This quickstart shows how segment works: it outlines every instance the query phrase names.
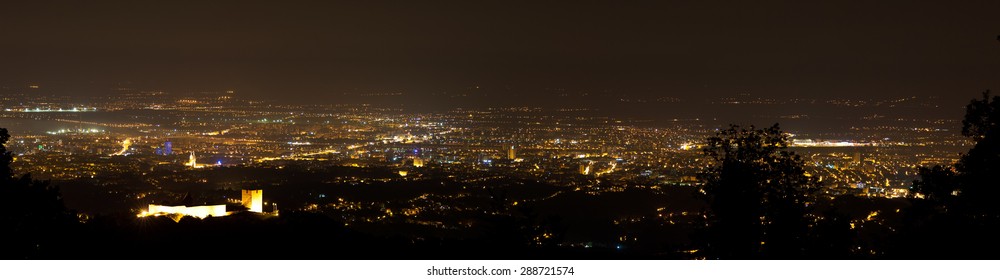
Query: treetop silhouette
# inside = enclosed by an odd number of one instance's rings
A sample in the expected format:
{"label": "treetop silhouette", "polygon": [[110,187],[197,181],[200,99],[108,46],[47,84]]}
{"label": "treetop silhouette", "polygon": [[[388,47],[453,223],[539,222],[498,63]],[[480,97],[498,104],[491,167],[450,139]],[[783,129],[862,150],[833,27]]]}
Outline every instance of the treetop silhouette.
{"label": "treetop silhouette", "polygon": [[0,223],[6,229],[4,233],[5,238],[0,239],[0,256],[7,258],[45,258],[55,251],[61,250],[64,246],[54,245],[65,241],[66,229],[78,222],[76,215],[64,206],[59,189],[50,185],[48,181],[32,180],[30,174],[26,174],[16,179],[10,166],[13,161],[12,152],[7,150],[5,144],[11,139],[6,128],[0,128]]}
{"label": "treetop silhouette", "polygon": [[805,172],[801,157],[788,149],[788,136],[776,125],[762,129],[733,125],[710,138],[704,152],[712,161],[712,166],[701,176],[705,183],[701,191],[710,208],[708,247],[710,253],[718,257],[742,259],[753,258],[792,258],[801,254],[807,227],[804,217],[811,193],[818,189],[819,183]]}

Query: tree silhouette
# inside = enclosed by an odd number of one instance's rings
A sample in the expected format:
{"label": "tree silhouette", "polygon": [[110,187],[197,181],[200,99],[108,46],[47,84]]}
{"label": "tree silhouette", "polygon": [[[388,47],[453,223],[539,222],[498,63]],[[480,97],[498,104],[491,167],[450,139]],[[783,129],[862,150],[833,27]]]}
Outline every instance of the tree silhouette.
{"label": "tree silhouette", "polygon": [[943,203],[950,200],[956,190],[955,172],[953,168],[937,165],[931,168],[919,167],[918,174],[923,179],[914,181],[911,191],[920,194],[926,199]]}
{"label": "tree silhouette", "polygon": [[6,149],[5,145],[10,137],[6,128],[0,128],[0,187],[0,224],[4,229],[4,237],[0,239],[0,257],[11,259],[16,258],[43,258],[54,257],[57,252],[66,250],[64,236],[71,227],[77,223],[76,215],[65,208],[58,188],[51,186],[48,181],[42,181],[32,180],[29,173],[19,178],[14,176],[10,165],[13,161],[12,153]]}
{"label": "tree silhouette", "polygon": [[1000,192],[1000,151],[1000,97],[991,97],[988,89],[981,100],[975,99],[968,104],[963,122],[962,134],[977,143],[952,166],[920,167],[920,179],[914,181],[911,191],[917,198],[913,200],[913,207],[908,209],[903,241],[925,243],[922,250],[914,250],[903,244],[894,248],[899,255],[940,258],[969,258],[968,250],[988,252],[1000,249],[1000,241],[994,237],[1000,233],[1000,206],[995,201]]}
{"label": "tree silhouette", "polygon": [[958,176],[958,189],[963,198],[978,212],[997,218],[1000,209],[994,201],[1000,193],[1000,187],[995,186],[1000,180],[1000,140],[1000,97],[990,97],[990,92],[983,92],[983,100],[972,100],[967,107],[966,115],[963,121],[963,135],[978,141],[959,161],[955,166]]}
{"label": "tree silhouette", "polygon": [[10,136],[6,128],[0,128],[0,179],[5,183],[13,177],[12,171],[10,165],[13,161],[12,152],[8,151],[5,146],[5,143],[9,140]]}
{"label": "tree silhouette", "polygon": [[705,183],[702,192],[710,207],[708,222],[706,252],[713,257],[742,259],[761,258],[791,258],[802,256],[808,224],[804,217],[810,194],[819,187],[817,180],[806,175],[801,158],[793,152],[787,151],[788,138],[776,124],[766,129],[745,128],[735,125],[708,139],[704,154],[712,159],[712,166],[701,177]]}
{"label": "tree silhouette", "polygon": [[[991,97],[988,90],[983,93],[983,100],[974,99],[966,107],[966,112],[963,122],[962,134],[977,142],[968,152],[962,155],[954,167],[935,166],[931,168],[920,168],[921,179],[914,181],[913,192],[938,202],[962,211],[973,211],[974,215],[1000,219],[1000,207],[993,202],[1000,193],[1000,187],[996,187],[996,182],[1000,182],[1000,97]],[[957,195],[955,203],[948,203],[953,193]]]}

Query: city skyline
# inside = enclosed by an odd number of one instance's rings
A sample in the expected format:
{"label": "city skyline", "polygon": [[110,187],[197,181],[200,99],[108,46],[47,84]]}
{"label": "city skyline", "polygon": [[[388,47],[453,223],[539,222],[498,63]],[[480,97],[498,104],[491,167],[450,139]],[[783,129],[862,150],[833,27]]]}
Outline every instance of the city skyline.
{"label": "city skyline", "polygon": [[[491,223],[472,213],[497,211],[495,204],[505,205],[500,213],[529,206],[543,217],[562,217],[568,224],[539,224],[550,229],[535,233],[533,244],[550,244],[575,250],[618,250],[630,256],[665,253],[677,258],[698,257],[684,239],[658,237],[640,227],[653,225],[692,235],[707,207],[691,193],[706,186],[701,176],[712,170],[704,154],[709,138],[729,126],[731,120],[716,118],[720,111],[767,112],[771,114],[746,116],[735,124],[764,126],[782,122],[791,149],[804,157],[803,170],[823,186],[811,198],[851,209],[852,223],[883,227],[897,219],[904,200],[913,199],[912,183],[921,177],[917,167],[955,164],[962,152],[974,144],[961,135],[961,120],[916,113],[940,108],[935,98],[865,99],[773,99],[744,94],[704,101],[700,117],[651,119],[617,116],[612,112],[575,106],[456,108],[431,112],[404,110],[401,105],[341,104],[289,105],[239,97],[229,92],[172,93],[158,90],[116,89],[85,104],[64,96],[20,94],[6,98],[0,116],[13,136],[7,146],[17,160],[10,167],[61,186],[66,206],[87,215],[133,215],[145,220],[165,216],[177,223],[186,219],[223,219],[240,211],[238,192],[261,188],[269,194],[263,201],[269,212],[325,214],[351,231],[375,235],[392,233],[416,240],[447,237],[461,240],[485,238],[477,229]],[[568,212],[562,208],[582,203],[602,212]],[[557,226],[574,228],[556,236]],[[884,254],[878,247],[872,247],[872,256]],[[600,232],[615,232],[613,240]],[[209,213],[223,214],[227,217],[209,217]],[[685,104],[671,100],[660,104]]]}

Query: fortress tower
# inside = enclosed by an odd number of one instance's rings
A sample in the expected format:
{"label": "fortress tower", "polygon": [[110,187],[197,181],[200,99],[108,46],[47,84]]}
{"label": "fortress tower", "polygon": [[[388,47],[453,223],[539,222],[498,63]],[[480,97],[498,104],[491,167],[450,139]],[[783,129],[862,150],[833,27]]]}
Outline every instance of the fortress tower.
{"label": "fortress tower", "polygon": [[262,190],[242,190],[242,205],[248,208],[252,212],[262,213],[263,209]]}

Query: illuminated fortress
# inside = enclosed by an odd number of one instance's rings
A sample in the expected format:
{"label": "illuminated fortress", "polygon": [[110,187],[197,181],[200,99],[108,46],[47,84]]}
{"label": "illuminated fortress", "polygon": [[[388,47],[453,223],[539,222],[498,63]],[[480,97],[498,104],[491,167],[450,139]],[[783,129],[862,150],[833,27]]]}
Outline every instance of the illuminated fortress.
{"label": "illuminated fortress", "polygon": [[[138,215],[139,217],[154,216],[168,216],[177,221],[186,216],[194,217],[202,219],[209,217],[218,217],[227,216],[239,211],[227,211],[227,206],[223,204],[209,205],[189,206],[190,202],[179,205],[167,205],[149,204],[147,211],[144,211]],[[247,208],[248,212],[263,213],[263,201],[262,190],[241,190],[242,196],[241,205]],[[277,211],[270,213],[276,215]]]}
{"label": "illuminated fortress", "polygon": [[226,211],[226,204],[216,205],[190,206],[178,205],[180,206],[173,206],[149,204],[147,214],[152,213],[152,215],[174,215],[189,216],[199,218],[227,216],[232,213]]}
{"label": "illuminated fortress", "polygon": [[242,190],[242,205],[246,207],[250,212],[263,213],[263,207],[262,190]]}

